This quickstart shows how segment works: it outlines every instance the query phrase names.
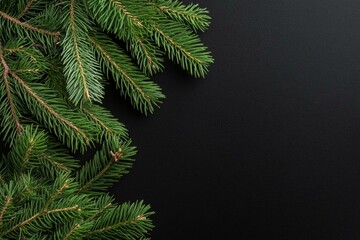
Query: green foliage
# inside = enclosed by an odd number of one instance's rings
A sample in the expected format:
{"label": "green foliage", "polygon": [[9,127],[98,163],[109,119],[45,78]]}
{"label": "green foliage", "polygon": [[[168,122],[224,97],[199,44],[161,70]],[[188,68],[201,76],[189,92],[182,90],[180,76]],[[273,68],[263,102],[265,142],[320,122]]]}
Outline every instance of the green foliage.
{"label": "green foliage", "polygon": [[[10,1],[3,0],[0,9],[0,100],[1,131],[4,139],[12,146],[11,140],[21,133],[22,124],[30,118],[39,122],[73,151],[85,151],[99,140],[99,132],[93,131],[99,123],[95,120],[89,121],[89,115],[84,113],[83,108],[87,108],[93,104],[101,102],[104,96],[104,86],[109,80],[113,79],[122,96],[129,99],[134,108],[145,114],[152,113],[165,97],[158,85],[150,80],[151,75],[164,69],[162,63],[165,55],[196,77],[204,77],[213,59],[194,31],[203,31],[208,27],[210,18],[207,11],[195,4],[185,5],[177,1],[131,0],[82,0],[50,1],[46,0]],[[126,47],[125,51],[119,45],[122,41]]]}
{"label": "green foliage", "polygon": [[[96,152],[94,158],[86,163],[77,173],[76,178],[79,183],[80,187],[79,192],[93,193],[93,195],[98,194],[104,191],[120,178],[122,176],[127,173],[132,166],[132,158],[136,152],[134,147],[130,146],[130,142],[120,142],[116,138],[111,141],[107,141],[104,145],[100,151]],[[108,149],[115,149],[115,151],[108,151]]]}
{"label": "green foliage", "polygon": [[0,239],[16,239],[21,238],[50,239],[136,239],[147,236],[153,225],[149,218],[152,214],[150,207],[142,202],[126,203],[117,205],[112,198],[103,192],[122,175],[128,172],[132,162],[131,158],[135,153],[129,142],[124,142],[114,137],[113,142],[107,142],[89,163],[77,171],[77,161],[63,151],[56,142],[49,138],[45,132],[35,128],[30,125],[25,125],[21,136],[13,143],[17,145],[5,156],[0,160],[1,169],[0,174]]}
{"label": "green foliage", "polygon": [[208,14],[208,10],[204,8],[200,8],[197,4],[193,4],[185,5],[180,2],[176,0],[175,1],[171,0],[158,0],[155,6],[161,11],[165,13],[172,19],[177,21],[188,25],[195,31],[205,31],[209,27],[211,18]]}
{"label": "green foliage", "polygon": [[[134,108],[144,114],[153,113],[165,98],[160,86],[151,80],[152,76],[164,69],[163,58],[167,57],[195,77],[205,77],[213,60],[207,48],[201,42],[197,32],[206,30],[210,23],[209,11],[194,4],[185,5],[175,0],[0,0],[0,136],[10,150],[0,157],[0,239],[147,239],[152,226],[150,208],[141,201],[117,205],[105,191],[130,170],[136,150],[132,145],[126,129],[112,114],[101,105],[105,92],[105,85],[113,80],[121,96],[129,101]],[[74,153],[82,153],[99,146],[93,158],[82,165],[73,157]]]}
{"label": "green foliage", "polygon": [[153,82],[134,64],[132,62],[131,58],[126,55],[111,39],[104,34],[98,34],[97,36],[93,36],[89,39],[93,46],[99,57],[98,58],[103,67],[103,71],[109,76],[111,76],[115,80],[117,88],[119,88],[123,96],[129,97],[132,105],[139,110],[146,113],[147,111],[153,112],[155,106],[159,104],[164,97],[159,86]]}

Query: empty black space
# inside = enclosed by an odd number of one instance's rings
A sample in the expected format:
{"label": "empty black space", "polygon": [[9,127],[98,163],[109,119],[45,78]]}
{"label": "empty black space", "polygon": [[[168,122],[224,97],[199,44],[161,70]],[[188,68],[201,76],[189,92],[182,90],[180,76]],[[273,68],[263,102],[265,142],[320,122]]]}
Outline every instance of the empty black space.
{"label": "empty black space", "polygon": [[113,85],[109,85],[105,104],[128,128],[134,143],[139,149],[136,163],[130,174],[112,189],[119,201],[142,199],[151,204],[156,214],[153,218],[156,226],[151,238],[156,239],[264,239],[308,240],[329,239],[349,240],[360,239],[360,2],[356,0],[196,0],[200,5],[209,9],[213,19],[210,30],[200,35],[204,43],[208,45],[216,60],[206,79],[194,79],[169,62],[165,71],[154,78],[162,87],[168,98],[152,116],[144,117],[132,110],[128,103],[121,100]]}

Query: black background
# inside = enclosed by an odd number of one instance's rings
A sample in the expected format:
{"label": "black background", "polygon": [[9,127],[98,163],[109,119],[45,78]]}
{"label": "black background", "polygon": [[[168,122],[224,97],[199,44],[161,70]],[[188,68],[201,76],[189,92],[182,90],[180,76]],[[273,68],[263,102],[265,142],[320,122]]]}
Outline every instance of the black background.
{"label": "black background", "polygon": [[105,104],[128,128],[135,144],[139,150],[134,168],[113,190],[119,201],[142,199],[151,204],[156,213],[154,220],[156,227],[152,235],[153,239],[327,239],[360,239],[360,18],[360,2],[356,0],[195,0],[210,10],[213,21],[209,31],[201,35],[204,43],[208,45],[216,60],[206,79],[194,79],[169,62],[165,72],[156,76],[155,80],[162,86],[167,98],[153,116],[145,117],[138,114],[119,98],[113,86],[109,86]]}

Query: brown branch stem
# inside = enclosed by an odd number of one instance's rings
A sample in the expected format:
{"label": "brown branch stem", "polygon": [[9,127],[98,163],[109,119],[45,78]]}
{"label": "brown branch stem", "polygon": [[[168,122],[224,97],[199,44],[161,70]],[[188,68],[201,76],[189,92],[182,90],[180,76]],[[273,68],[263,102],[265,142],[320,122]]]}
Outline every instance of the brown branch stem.
{"label": "brown branch stem", "polygon": [[1,43],[0,44],[0,60],[3,67],[3,77],[7,94],[7,98],[8,98],[10,108],[12,117],[15,123],[16,129],[19,135],[22,131],[22,125],[21,125],[16,111],[14,102],[12,97],[11,88],[9,82],[9,78],[10,69],[5,60],[3,53],[3,47]]}
{"label": "brown branch stem", "polygon": [[29,9],[33,2],[37,1],[35,0],[30,0],[25,7],[22,12],[18,15],[17,19],[19,19],[25,15],[25,14]]}
{"label": "brown branch stem", "polygon": [[9,15],[4,12],[0,11],[0,16],[18,25],[33,31],[41,33],[46,35],[53,36],[60,36],[60,32],[53,32],[43,29],[35,27],[27,23],[20,21],[20,20]]}
{"label": "brown branch stem", "polygon": [[0,224],[2,221],[2,219],[5,213],[5,212],[9,205],[11,200],[11,197],[10,196],[6,196],[5,201],[5,203],[3,207],[1,212],[0,213]]}

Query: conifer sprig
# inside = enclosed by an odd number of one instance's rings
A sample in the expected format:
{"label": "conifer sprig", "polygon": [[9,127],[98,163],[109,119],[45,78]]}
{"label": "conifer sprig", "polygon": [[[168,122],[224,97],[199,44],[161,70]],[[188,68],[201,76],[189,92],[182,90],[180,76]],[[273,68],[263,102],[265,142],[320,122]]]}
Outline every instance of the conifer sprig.
{"label": "conifer sprig", "polygon": [[[150,206],[142,202],[126,203],[117,205],[112,198],[107,195],[101,185],[109,186],[118,180],[119,176],[125,174],[133,162],[130,158],[134,155],[134,149],[129,142],[122,142],[113,137],[112,146],[104,144],[103,149],[95,155],[93,161],[78,171],[74,170],[72,161],[62,161],[54,154],[53,149],[59,146],[42,131],[29,125],[25,125],[21,136],[16,139],[16,147],[0,160],[2,182],[0,180],[0,239],[12,239],[36,237],[35,239],[125,239],[129,239],[146,237],[153,226],[149,217],[154,213],[150,211]],[[73,170],[65,171],[56,164],[48,164],[44,169],[42,165],[48,156],[53,156],[54,161]],[[115,152],[111,151],[115,146],[119,149]],[[55,174],[50,176],[47,172],[52,172]],[[72,157],[63,154],[67,159]],[[4,176],[2,172],[6,168]]]}
{"label": "conifer sprig", "polygon": [[[101,106],[105,86],[111,79],[122,97],[128,99],[133,107],[144,114],[153,113],[165,98],[160,86],[151,80],[151,76],[164,70],[163,59],[167,57],[195,77],[205,77],[213,60],[209,51],[201,42],[197,32],[206,30],[211,22],[207,10],[195,4],[184,4],[175,0],[0,0],[0,134],[10,151],[0,157],[0,239],[148,239],[149,233],[153,227],[151,217],[153,213],[143,201],[119,204],[114,203],[114,199],[105,192],[131,169],[136,148],[132,146],[126,128],[107,110]],[[70,154],[81,153],[96,147],[100,147],[91,160],[82,165]]]}
{"label": "conifer sprig", "polygon": [[167,14],[170,18],[182,23],[189,25],[194,31],[205,31],[209,27],[211,18],[207,9],[203,8],[200,8],[198,4],[193,3],[186,5],[182,3],[177,0],[158,0],[155,6],[161,11]]}
{"label": "conifer sprig", "polygon": [[132,166],[133,161],[132,157],[136,154],[134,147],[130,147],[130,142],[121,142],[114,137],[112,141],[108,141],[102,148],[102,149],[95,154],[94,158],[86,163],[77,173],[76,178],[79,183],[79,193],[91,193],[95,195],[107,190],[108,187],[112,186],[114,182],[117,182],[119,178],[128,173],[129,170]]}

